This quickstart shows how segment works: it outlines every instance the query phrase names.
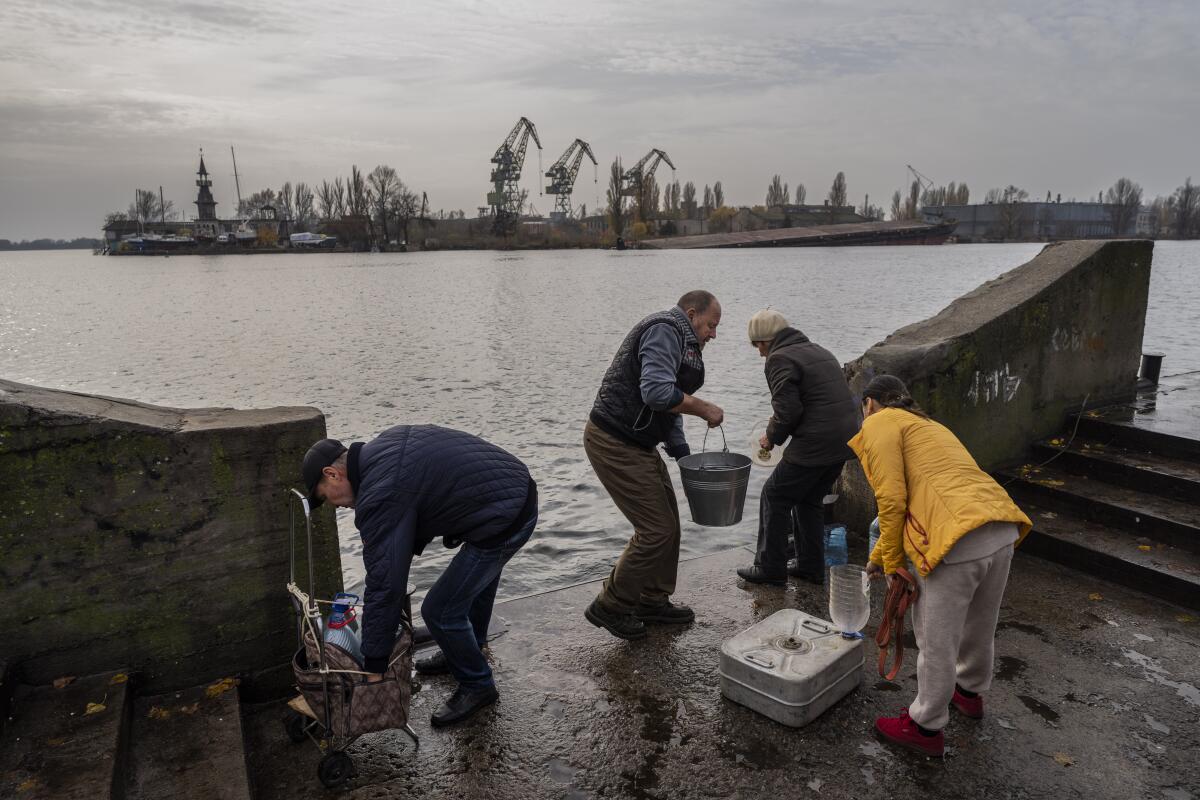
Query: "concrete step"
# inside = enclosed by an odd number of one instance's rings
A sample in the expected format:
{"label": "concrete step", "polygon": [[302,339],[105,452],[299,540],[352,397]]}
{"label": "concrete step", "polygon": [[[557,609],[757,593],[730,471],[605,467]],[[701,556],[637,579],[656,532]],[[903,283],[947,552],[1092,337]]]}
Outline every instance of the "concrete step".
{"label": "concrete step", "polygon": [[1053,458],[1053,465],[1076,475],[1086,475],[1096,479],[1144,492],[1183,501],[1196,501],[1200,496],[1200,462],[1172,457],[1079,437],[1070,443],[1066,436],[1035,444],[1030,459],[1037,464]]}
{"label": "concrete step", "polygon": [[93,800],[123,797],[129,701],[128,678],[120,672],[77,678],[61,688],[50,686],[18,686],[14,694],[10,720],[0,740],[0,797],[14,797],[23,800]]}
{"label": "concrete step", "polygon": [[1020,551],[1065,565],[1113,583],[1132,588],[1173,603],[1193,609],[1200,609],[1200,554],[1151,540],[1132,537],[1126,532],[1067,512],[1052,510],[1030,503],[1020,503],[1033,522],[1034,529],[1020,547]]}
{"label": "concrete step", "polygon": [[134,705],[126,796],[131,800],[250,800],[251,796],[238,691],[232,680],[178,692],[137,698]]}
{"label": "concrete step", "polygon": [[[1119,413],[1119,408],[1117,412],[1106,410],[1088,412],[1078,417],[1078,435],[1107,444],[1156,453],[1169,457],[1200,462],[1200,439],[1192,438],[1200,435],[1200,431],[1190,431],[1184,436],[1176,428],[1171,431],[1138,424],[1137,417]],[[1074,417],[1067,425],[1068,432],[1075,426]]]}
{"label": "concrete step", "polygon": [[1155,495],[1070,472],[1051,464],[1043,467],[1025,467],[998,473],[997,478],[1020,504],[1030,502],[1051,510],[1069,512],[1082,518],[1126,531],[1132,537],[1147,537],[1159,542],[1200,553],[1200,505]]}

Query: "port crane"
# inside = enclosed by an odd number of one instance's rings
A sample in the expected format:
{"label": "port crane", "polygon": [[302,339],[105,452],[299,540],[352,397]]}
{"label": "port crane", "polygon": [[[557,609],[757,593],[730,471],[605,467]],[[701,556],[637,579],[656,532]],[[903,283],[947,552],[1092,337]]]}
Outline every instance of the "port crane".
{"label": "port crane", "polygon": [[647,154],[632,167],[627,170],[622,177],[621,195],[636,197],[640,194],[643,185],[646,180],[652,177],[659,164],[664,161],[674,170],[675,166],[665,151],[655,148],[650,150]]}
{"label": "port crane", "polygon": [[[555,195],[555,205],[550,219],[560,220],[569,218],[572,214],[571,194],[583,159],[585,155],[593,162],[595,172],[598,163],[589,144],[577,137],[557,161],[546,171],[545,176],[551,180],[545,190],[547,194]],[[593,180],[598,184],[598,174]]]}
{"label": "port crane", "polygon": [[906,164],[907,169],[918,183],[923,191],[927,191],[932,190],[934,184],[932,180],[918,171],[911,164]]}
{"label": "port crane", "polygon": [[521,117],[492,157],[491,162],[495,165],[491,172],[492,189],[487,198],[494,218],[493,229],[499,235],[510,234],[520,214],[523,198],[520,190],[519,183],[529,139],[533,139],[540,153],[542,147],[534,124],[525,117]]}

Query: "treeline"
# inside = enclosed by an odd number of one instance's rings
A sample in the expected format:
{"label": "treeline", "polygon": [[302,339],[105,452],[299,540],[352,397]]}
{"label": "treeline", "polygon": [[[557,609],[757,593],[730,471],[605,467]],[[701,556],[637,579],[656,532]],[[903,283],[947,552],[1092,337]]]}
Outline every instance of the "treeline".
{"label": "treeline", "polygon": [[630,236],[636,239],[648,235],[652,222],[659,221],[659,233],[670,234],[674,232],[673,220],[709,220],[711,225],[722,225],[722,220],[733,215],[733,210],[725,206],[724,188],[720,179],[711,185],[705,184],[701,193],[694,182],[688,181],[682,184],[677,180],[660,185],[653,175],[644,178],[631,197],[622,193],[624,169],[621,160],[618,156],[610,166],[605,213],[611,234],[615,237]]}
{"label": "treeline", "polygon": [[[1156,238],[1170,238],[1189,239],[1200,238],[1200,186],[1193,184],[1189,176],[1171,195],[1158,196],[1146,204],[1142,186],[1123,176],[1105,191],[1099,192],[1094,202],[1103,205],[1114,236],[1144,235]],[[985,194],[984,203],[997,206],[996,230],[992,233],[998,238],[1018,238],[1023,235],[1024,227],[1032,221],[1029,211],[1030,195],[1025,189],[1012,185],[1002,188],[992,188]],[[1064,203],[1061,195],[1053,196],[1048,190],[1044,203]],[[1145,210],[1144,227],[1139,230],[1138,220]],[[1059,227],[1070,226],[1071,222],[1059,223]],[[1079,202],[1073,197],[1065,201],[1069,203]],[[1069,235],[1070,230],[1059,232]]]}
{"label": "treeline", "polygon": [[[385,246],[390,242],[406,242],[415,222],[423,231],[437,224],[428,211],[427,196],[410,188],[393,167],[382,163],[366,174],[353,164],[349,175],[315,184],[287,181],[278,189],[268,188],[257,190],[242,198],[236,210],[236,218],[244,220],[260,219],[273,213],[275,218],[288,221],[291,232],[324,232],[338,236],[348,246]],[[162,201],[157,190],[138,189],[134,201],[125,211],[108,213],[105,224],[121,220],[131,220],[141,222],[179,221],[181,217],[170,200]],[[466,217],[462,210],[456,212],[439,212],[439,218]]]}
{"label": "treeline", "polygon": [[70,240],[42,238],[41,239],[14,241],[6,239],[0,239],[0,250],[45,250],[68,249],[91,249],[101,246],[102,241],[94,238],[79,237]]}

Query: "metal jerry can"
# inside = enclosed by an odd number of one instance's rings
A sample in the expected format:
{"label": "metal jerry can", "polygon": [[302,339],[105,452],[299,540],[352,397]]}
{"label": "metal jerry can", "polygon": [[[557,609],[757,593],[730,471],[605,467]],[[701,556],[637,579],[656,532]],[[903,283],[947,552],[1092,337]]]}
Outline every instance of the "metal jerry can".
{"label": "metal jerry can", "polygon": [[783,609],[722,643],[719,671],[722,695],[789,727],[803,727],[858,686],[862,682],[863,658],[862,639],[844,639],[831,623],[795,609]]}

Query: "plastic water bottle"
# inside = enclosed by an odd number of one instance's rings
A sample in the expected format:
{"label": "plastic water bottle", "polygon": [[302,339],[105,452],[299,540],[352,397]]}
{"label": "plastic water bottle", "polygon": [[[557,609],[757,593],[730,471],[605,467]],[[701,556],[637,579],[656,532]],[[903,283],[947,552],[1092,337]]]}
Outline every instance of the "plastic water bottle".
{"label": "plastic water bottle", "polygon": [[879,517],[876,517],[870,525],[869,532],[869,541],[868,556],[873,552],[880,536],[880,522]]}
{"label": "plastic water bottle", "polygon": [[845,526],[840,523],[825,526],[825,564],[827,568],[848,563],[848,558],[847,534]]}
{"label": "plastic water bottle", "polygon": [[362,663],[361,645],[358,622],[354,606],[359,600],[358,595],[340,592],[335,597],[331,612],[324,625],[323,639],[326,643],[335,645],[350,654],[358,665]]}

